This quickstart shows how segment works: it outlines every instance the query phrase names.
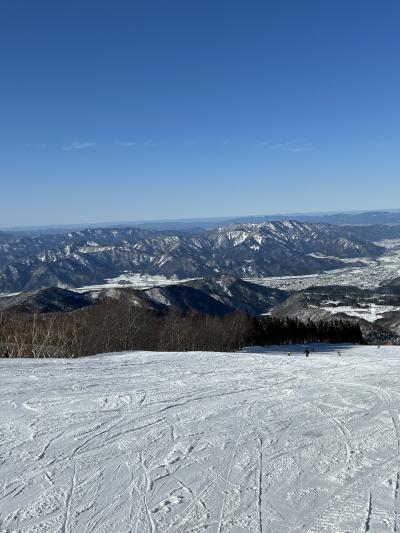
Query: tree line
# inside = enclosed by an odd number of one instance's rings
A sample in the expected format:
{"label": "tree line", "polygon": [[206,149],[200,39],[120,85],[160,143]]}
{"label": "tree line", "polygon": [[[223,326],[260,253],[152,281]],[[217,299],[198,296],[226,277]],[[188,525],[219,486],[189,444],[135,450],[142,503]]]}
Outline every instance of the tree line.
{"label": "tree line", "polygon": [[360,327],[352,322],[339,320],[321,321],[303,321],[293,318],[257,317],[241,312],[237,312],[221,317],[193,313],[181,314],[172,309],[165,313],[158,313],[138,307],[127,298],[105,300],[93,306],[72,312],[45,314],[35,314],[3,311],[0,315],[0,354],[4,357],[77,357],[109,352],[133,350],[172,351],[232,351],[239,350],[246,346],[257,345],[312,343],[320,342],[333,343],[364,343]]}

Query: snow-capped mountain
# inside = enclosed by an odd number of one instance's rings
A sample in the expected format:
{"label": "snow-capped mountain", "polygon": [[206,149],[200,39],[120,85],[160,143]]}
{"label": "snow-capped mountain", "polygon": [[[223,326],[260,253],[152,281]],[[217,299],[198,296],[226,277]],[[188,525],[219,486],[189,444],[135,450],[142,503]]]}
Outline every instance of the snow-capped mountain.
{"label": "snow-capped mountain", "polygon": [[276,275],[293,275],[308,274],[343,266],[341,259],[363,257],[374,257],[380,255],[382,249],[367,241],[355,238],[349,231],[340,227],[326,224],[306,224],[293,221],[284,221],[259,224],[238,224],[200,233],[178,232],[164,232],[131,228],[120,228],[92,229],[55,235],[20,236],[0,238],[0,293],[35,289],[52,286],[73,287],[101,282],[106,278],[117,276],[125,272],[154,274],[177,278],[200,277],[225,274],[249,278]]}

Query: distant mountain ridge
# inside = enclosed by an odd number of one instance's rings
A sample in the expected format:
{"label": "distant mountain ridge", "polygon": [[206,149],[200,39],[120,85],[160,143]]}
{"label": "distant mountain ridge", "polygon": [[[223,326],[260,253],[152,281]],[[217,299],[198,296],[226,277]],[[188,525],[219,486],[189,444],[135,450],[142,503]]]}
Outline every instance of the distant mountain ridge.
{"label": "distant mountain ridge", "polygon": [[62,234],[69,232],[75,232],[87,229],[106,228],[137,228],[146,230],[191,232],[205,230],[212,230],[222,226],[241,224],[273,222],[291,220],[307,223],[325,223],[337,225],[400,225],[400,209],[396,210],[383,210],[358,212],[316,213],[300,213],[265,215],[258,215],[185,219],[113,222],[114,223],[86,223],[54,226],[24,227],[17,227],[1,230],[0,233],[24,236]]}
{"label": "distant mountain ridge", "polygon": [[229,276],[222,276],[187,282],[180,284],[150,288],[140,290],[127,287],[117,288],[113,287],[79,293],[70,290],[52,287],[35,291],[28,291],[12,296],[0,296],[0,310],[33,313],[46,313],[75,311],[107,299],[127,300],[137,306],[143,308],[161,312],[171,308],[181,313],[190,313],[195,312],[209,315],[222,316],[239,310],[254,315],[266,314],[274,307],[280,304],[288,297],[288,292],[264,287]]}
{"label": "distant mountain ridge", "polygon": [[88,294],[79,294],[69,290],[56,287],[50,287],[34,291],[28,291],[12,296],[0,297],[0,311],[5,310],[11,310],[16,312],[39,313],[68,312],[83,308],[93,304],[93,298]]}
{"label": "distant mountain ridge", "polygon": [[[368,211],[357,213],[332,213],[310,214],[295,214],[290,216],[290,220],[294,220],[305,223],[326,223],[336,225],[366,226],[371,225],[400,225],[400,211]],[[259,216],[239,217],[232,219],[231,223],[261,223],[269,221],[281,221],[287,219],[287,215],[268,215],[264,216]]]}
{"label": "distant mountain ridge", "polygon": [[365,240],[359,239],[345,228],[326,224],[309,224],[292,221],[283,221],[258,224],[237,224],[201,232],[157,231],[134,228],[102,228],[59,234],[9,237],[0,235],[0,293],[39,289],[52,286],[73,287],[101,283],[107,278],[115,277],[127,272],[182,278],[206,277],[225,274],[241,278],[309,274],[342,267],[341,259],[363,257],[377,257],[382,253],[381,248]]}

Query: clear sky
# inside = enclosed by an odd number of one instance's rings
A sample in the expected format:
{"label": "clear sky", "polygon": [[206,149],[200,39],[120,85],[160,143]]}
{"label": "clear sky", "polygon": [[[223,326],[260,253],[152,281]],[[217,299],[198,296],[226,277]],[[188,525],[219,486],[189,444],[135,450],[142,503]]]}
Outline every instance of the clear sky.
{"label": "clear sky", "polygon": [[262,214],[307,211],[400,208],[400,4],[399,0],[73,0],[0,0],[0,227],[8,226]]}

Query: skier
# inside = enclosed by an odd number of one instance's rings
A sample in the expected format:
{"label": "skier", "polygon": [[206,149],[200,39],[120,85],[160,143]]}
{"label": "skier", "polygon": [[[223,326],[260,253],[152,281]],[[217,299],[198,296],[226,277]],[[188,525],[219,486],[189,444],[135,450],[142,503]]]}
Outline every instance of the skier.
{"label": "skier", "polygon": [[288,356],[291,356],[292,354],[292,353],[290,350],[288,353]]}
{"label": "skier", "polygon": [[340,357],[341,357],[341,352],[339,351],[337,352]]}
{"label": "skier", "polygon": [[305,349],[304,354],[305,352],[306,357],[308,357],[310,352],[309,349]]}

